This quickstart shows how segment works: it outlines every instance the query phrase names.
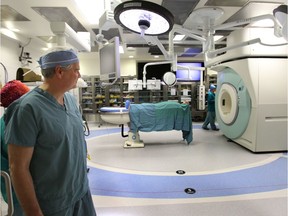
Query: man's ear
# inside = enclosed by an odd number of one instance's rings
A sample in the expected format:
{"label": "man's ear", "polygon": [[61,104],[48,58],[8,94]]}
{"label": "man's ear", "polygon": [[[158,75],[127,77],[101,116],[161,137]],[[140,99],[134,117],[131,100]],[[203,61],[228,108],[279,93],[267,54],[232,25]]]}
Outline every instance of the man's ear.
{"label": "man's ear", "polygon": [[59,65],[58,64],[55,68],[55,74],[58,76],[62,76],[63,72],[62,67]]}

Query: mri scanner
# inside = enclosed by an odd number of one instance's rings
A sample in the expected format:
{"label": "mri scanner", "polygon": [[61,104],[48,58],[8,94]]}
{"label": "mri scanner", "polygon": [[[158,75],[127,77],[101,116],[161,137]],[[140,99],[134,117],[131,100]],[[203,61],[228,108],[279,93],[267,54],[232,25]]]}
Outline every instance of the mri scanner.
{"label": "mri scanner", "polygon": [[227,39],[227,44],[235,44],[235,41],[239,42],[260,37],[260,43],[255,44],[232,50],[227,52],[221,56],[216,57],[209,62],[211,69],[218,72],[217,78],[216,107],[216,117],[220,129],[226,137],[235,142],[254,152],[264,152],[287,151],[287,100],[288,96],[287,85],[288,62],[287,58],[288,50],[287,41],[274,37],[272,29],[248,28],[248,29],[234,31]]}

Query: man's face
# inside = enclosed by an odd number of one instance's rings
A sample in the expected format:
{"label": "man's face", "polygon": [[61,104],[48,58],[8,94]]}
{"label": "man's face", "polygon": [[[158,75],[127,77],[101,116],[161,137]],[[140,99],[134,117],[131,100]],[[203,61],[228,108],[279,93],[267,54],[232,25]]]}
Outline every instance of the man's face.
{"label": "man's face", "polygon": [[81,77],[80,70],[80,66],[78,61],[77,63],[71,64],[69,67],[65,68],[64,69],[63,82],[65,82],[67,85],[68,90],[75,88],[76,88],[77,82],[79,80],[77,79]]}

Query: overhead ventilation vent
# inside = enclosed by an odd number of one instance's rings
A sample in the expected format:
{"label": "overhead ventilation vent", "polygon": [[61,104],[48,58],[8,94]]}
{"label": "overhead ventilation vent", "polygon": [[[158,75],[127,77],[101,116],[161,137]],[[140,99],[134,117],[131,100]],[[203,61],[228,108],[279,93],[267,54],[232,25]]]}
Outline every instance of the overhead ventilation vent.
{"label": "overhead ventilation vent", "polygon": [[221,7],[219,6],[228,7],[241,7],[245,5],[248,1],[249,0],[208,0],[205,5],[206,6],[217,6]]}
{"label": "overhead ventilation vent", "polygon": [[87,31],[83,26],[68,9],[69,8],[63,7],[32,7],[32,9],[42,16],[46,18],[49,22],[64,22],[68,24],[75,32],[87,32]]}
{"label": "overhead ventilation vent", "polygon": [[7,5],[2,5],[0,6],[1,10],[0,12],[1,16],[1,22],[4,21],[30,21],[30,20],[9,6]]}

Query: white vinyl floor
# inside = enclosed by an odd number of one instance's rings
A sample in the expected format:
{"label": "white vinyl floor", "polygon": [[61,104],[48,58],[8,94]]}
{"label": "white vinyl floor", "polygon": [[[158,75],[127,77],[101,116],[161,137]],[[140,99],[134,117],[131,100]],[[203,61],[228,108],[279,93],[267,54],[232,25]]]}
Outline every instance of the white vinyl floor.
{"label": "white vinyl floor", "polygon": [[[95,207],[98,216],[284,216],[288,216],[287,203],[287,152],[255,154],[235,143],[228,141],[220,131],[202,130],[201,123],[193,123],[193,142],[189,145],[183,141],[181,131],[147,132],[140,132],[140,136],[145,144],[145,148],[138,148],[124,149],[123,145],[126,138],[121,137],[121,128],[116,125],[100,125],[89,123],[90,135],[86,137],[88,150],[90,157],[88,161],[89,170],[88,177]],[[2,215],[7,210],[7,206],[2,201]],[[127,134],[127,127],[124,133]]]}
{"label": "white vinyl floor", "polygon": [[102,216],[239,216],[287,216],[287,152],[255,154],[235,143],[231,142],[219,131],[208,131],[201,129],[201,123],[193,123],[193,141],[189,146],[182,139],[182,131],[140,132],[140,136],[145,144],[145,148],[124,149],[123,145],[126,138],[122,138],[119,126],[103,126],[94,125],[90,126],[91,133],[87,140],[88,151],[91,157],[88,163],[90,170],[88,174],[90,182],[90,188],[92,193],[97,215]]}

